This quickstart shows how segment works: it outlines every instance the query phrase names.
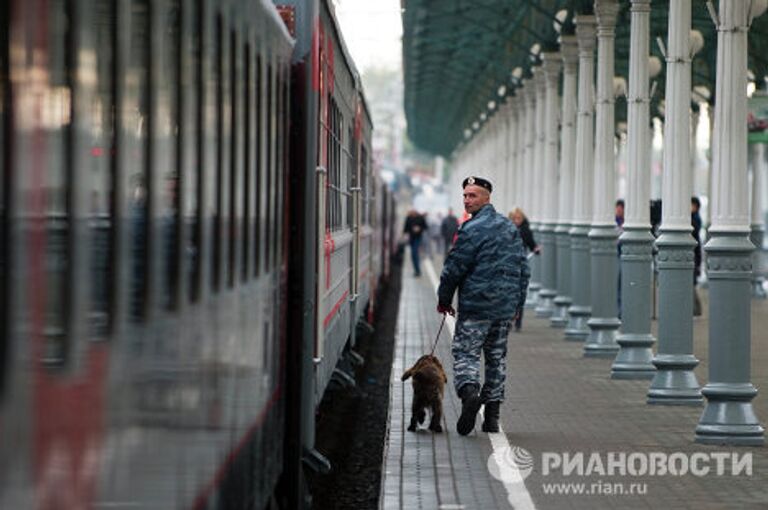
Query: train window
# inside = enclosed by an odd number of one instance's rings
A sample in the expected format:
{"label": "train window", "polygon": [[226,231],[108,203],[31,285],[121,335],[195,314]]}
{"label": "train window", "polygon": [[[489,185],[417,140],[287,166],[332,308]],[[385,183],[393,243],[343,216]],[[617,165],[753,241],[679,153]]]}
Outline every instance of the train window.
{"label": "train window", "polygon": [[361,190],[360,194],[362,203],[361,204],[361,224],[370,225],[370,191],[368,183],[368,169],[367,152],[365,146],[361,142],[360,149],[360,186]]}
{"label": "train window", "polygon": [[[345,152],[345,161],[347,162],[349,190],[359,185],[358,182],[356,154],[356,142],[352,125],[350,125],[348,132],[348,148]],[[353,228],[355,221],[354,198],[351,192],[347,197],[346,205],[347,215],[347,224],[350,229]]]}
{"label": "train window", "polygon": [[3,2],[0,6],[0,396],[5,385],[4,373],[7,361],[7,353],[10,324],[8,320],[9,312],[8,294],[10,290],[8,272],[10,244],[8,216],[9,200],[6,195],[10,189],[11,150],[10,143],[10,100],[8,51],[9,47],[9,2]]}
{"label": "train window", "polygon": [[378,225],[376,212],[377,192],[376,180],[373,178],[371,157],[363,145],[363,159],[364,169],[366,173],[366,185],[368,190],[367,195],[369,197],[367,211],[367,224],[374,226]]}
{"label": "train window", "polygon": [[[287,193],[287,186],[289,175],[289,161],[288,154],[290,143],[290,135],[289,131],[290,121],[290,68],[288,64],[284,62],[283,69],[284,82],[282,87],[283,91],[282,138],[283,141],[281,150],[282,172],[280,182],[281,210],[281,215],[286,215]],[[285,244],[281,241],[279,248],[280,250],[280,259],[284,257]],[[280,221],[281,228],[288,229],[288,221]],[[285,239],[285,232],[281,231],[280,240]]]}
{"label": "train window", "polygon": [[327,152],[329,160],[328,165],[328,184],[327,213],[326,226],[331,231],[338,230],[343,225],[342,214],[342,194],[348,193],[343,187],[341,156],[343,121],[340,111],[333,97],[329,93],[328,98],[329,109],[328,120]]}
{"label": "train window", "polygon": [[212,243],[212,264],[211,272],[213,289],[218,291],[220,283],[220,269],[222,265],[222,253],[223,199],[224,187],[223,178],[223,113],[224,108],[223,59],[223,29],[221,15],[216,15],[213,54],[213,76],[215,91],[215,118],[214,139],[216,151],[215,174],[215,186],[213,214]]}
{"label": "train window", "polygon": [[147,308],[149,253],[149,173],[150,155],[149,146],[151,121],[150,116],[150,64],[151,60],[150,33],[150,8],[147,0],[132,0],[128,63],[126,81],[126,96],[127,102],[124,113],[130,146],[127,150],[129,196],[131,275],[131,289],[130,316],[134,322],[143,320],[146,316]]}
{"label": "train window", "polygon": [[242,187],[238,181],[238,167],[239,161],[237,151],[238,125],[237,121],[239,110],[238,96],[239,82],[237,74],[237,40],[235,31],[231,31],[229,49],[229,69],[230,73],[229,82],[229,93],[230,97],[229,112],[230,127],[229,132],[229,156],[230,170],[229,183],[230,187],[229,194],[229,214],[228,249],[228,286],[233,287],[235,280],[237,252],[236,248],[237,244],[238,231],[237,227],[239,218],[238,203],[238,185]]}
{"label": "train window", "polygon": [[256,104],[255,105],[255,116],[256,140],[254,146],[254,160],[253,164],[255,173],[255,201],[254,208],[255,214],[254,223],[255,227],[254,238],[254,272],[257,277],[260,273],[261,254],[263,249],[262,242],[262,235],[263,230],[262,221],[264,217],[262,209],[264,189],[263,182],[263,166],[262,162],[263,146],[263,102],[262,63],[260,54],[256,59],[255,70],[256,74],[254,82]]}
{"label": "train window", "polygon": [[284,86],[285,80],[285,74],[283,65],[279,64],[277,68],[277,84],[276,88],[277,100],[277,107],[275,139],[276,148],[275,153],[276,166],[275,191],[276,200],[275,209],[275,241],[273,244],[273,258],[276,267],[279,265],[281,249],[281,234],[282,230],[281,226],[283,215],[282,207],[283,205],[283,190],[284,166],[283,155],[285,140],[284,136],[285,94]]}
{"label": "train window", "polygon": [[163,36],[160,67],[163,71],[157,78],[158,87],[156,91],[159,104],[165,106],[158,108],[159,138],[167,141],[166,150],[158,151],[159,161],[157,166],[161,181],[161,222],[162,280],[161,285],[164,308],[171,310],[178,306],[179,262],[179,245],[180,241],[179,216],[180,201],[179,190],[182,156],[182,138],[179,131],[179,124],[181,92],[180,68],[181,62],[181,27],[180,23],[181,9],[179,0],[170,0],[162,18],[162,32]]}
{"label": "train window", "polygon": [[244,134],[243,143],[243,158],[242,162],[244,182],[242,188],[243,209],[242,220],[242,247],[241,270],[241,280],[246,281],[249,274],[249,269],[251,242],[250,238],[252,217],[251,199],[253,194],[253,183],[252,174],[254,169],[251,164],[251,149],[253,142],[251,135],[252,131],[251,127],[253,122],[251,105],[252,101],[252,81],[251,48],[250,44],[246,43],[243,56],[244,70],[244,78],[243,97],[244,105],[243,130]]}
{"label": "train window", "polygon": [[90,107],[91,114],[90,139],[91,192],[89,208],[89,223],[91,235],[91,284],[90,327],[96,339],[106,335],[110,327],[110,316],[114,276],[112,265],[114,251],[113,220],[115,215],[114,184],[116,180],[116,162],[114,108],[116,65],[114,50],[116,38],[115,2],[103,0],[96,3],[94,23],[94,46],[99,49],[96,53],[96,77],[95,90]]}
{"label": "train window", "polygon": [[266,124],[265,139],[266,161],[265,172],[266,170],[266,181],[265,185],[266,197],[265,226],[265,270],[270,271],[272,267],[273,217],[273,200],[274,196],[273,185],[273,149],[274,135],[273,118],[275,107],[273,93],[273,68],[272,63],[267,61],[266,84]]}
{"label": "train window", "polygon": [[190,104],[194,113],[194,132],[188,145],[194,147],[194,154],[190,159],[192,174],[186,173],[187,179],[183,187],[186,194],[184,203],[186,210],[185,216],[188,229],[187,243],[185,254],[187,262],[186,267],[189,272],[188,278],[189,284],[188,290],[191,303],[197,301],[200,295],[201,275],[201,261],[202,217],[203,189],[204,139],[204,78],[205,74],[202,53],[204,26],[204,20],[202,9],[202,0],[196,0],[191,14],[193,17],[190,26],[194,27],[191,33],[191,43],[192,95],[195,101]]}
{"label": "train window", "polygon": [[[68,349],[67,322],[69,301],[66,280],[69,272],[70,190],[73,154],[72,125],[72,91],[74,36],[70,4],[62,0],[51,1],[49,13],[50,48],[45,114],[41,121],[46,133],[44,156],[35,156],[46,159],[45,187],[41,191],[44,195],[44,211],[33,211],[35,221],[44,221],[46,298],[44,330],[45,342],[43,361],[48,364],[59,365],[64,363]],[[43,212],[45,217],[37,216]]]}

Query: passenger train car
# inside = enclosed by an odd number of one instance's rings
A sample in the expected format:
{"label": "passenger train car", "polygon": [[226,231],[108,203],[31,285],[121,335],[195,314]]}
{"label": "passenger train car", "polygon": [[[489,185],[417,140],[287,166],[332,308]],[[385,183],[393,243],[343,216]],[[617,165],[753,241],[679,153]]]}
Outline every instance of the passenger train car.
{"label": "passenger train car", "polygon": [[373,312],[377,286],[388,274],[394,235],[394,199],[378,179],[371,157],[371,120],[357,74],[327,0],[292,1],[277,7],[264,0],[10,0],[0,3],[0,353],[0,508],[51,510],[97,508],[302,508],[308,505],[302,470],[328,467],[313,447],[314,411],[328,384],[345,376],[336,368],[343,355],[352,357],[358,324]]}

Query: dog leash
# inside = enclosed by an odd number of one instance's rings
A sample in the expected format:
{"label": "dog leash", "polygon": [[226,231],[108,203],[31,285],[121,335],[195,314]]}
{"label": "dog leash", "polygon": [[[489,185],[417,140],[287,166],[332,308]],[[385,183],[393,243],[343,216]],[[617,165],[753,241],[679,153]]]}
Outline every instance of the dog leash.
{"label": "dog leash", "polygon": [[437,344],[439,340],[441,331],[442,331],[444,325],[446,320],[447,314],[443,314],[443,318],[439,329],[435,340],[433,344],[432,351],[431,349],[430,355],[433,355]]}

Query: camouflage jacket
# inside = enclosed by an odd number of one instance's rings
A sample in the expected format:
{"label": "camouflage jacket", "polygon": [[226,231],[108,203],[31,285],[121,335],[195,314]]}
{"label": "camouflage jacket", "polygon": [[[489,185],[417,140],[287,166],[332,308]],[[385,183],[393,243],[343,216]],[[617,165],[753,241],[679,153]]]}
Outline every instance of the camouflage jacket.
{"label": "camouflage jacket", "polygon": [[486,204],[472,218],[461,225],[456,243],[446,259],[441,275],[437,301],[442,305],[450,305],[457,287],[459,292],[458,314],[460,319],[491,320],[512,318],[518,309],[524,305],[530,272],[520,233],[512,222],[502,215],[497,213],[491,204]]}

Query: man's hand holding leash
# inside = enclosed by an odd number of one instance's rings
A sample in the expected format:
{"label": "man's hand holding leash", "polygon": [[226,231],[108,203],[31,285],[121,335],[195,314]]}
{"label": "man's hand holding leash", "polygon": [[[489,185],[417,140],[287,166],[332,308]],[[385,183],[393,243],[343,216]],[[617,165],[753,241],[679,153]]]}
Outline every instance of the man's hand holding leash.
{"label": "man's hand holding leash", "polygon": [[441,314],[447,314],[453,316],[455,316],[455,312],[454,308],[450,305],[446,305],[438,304],[437,307],[437,312]]}

